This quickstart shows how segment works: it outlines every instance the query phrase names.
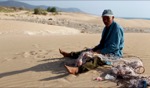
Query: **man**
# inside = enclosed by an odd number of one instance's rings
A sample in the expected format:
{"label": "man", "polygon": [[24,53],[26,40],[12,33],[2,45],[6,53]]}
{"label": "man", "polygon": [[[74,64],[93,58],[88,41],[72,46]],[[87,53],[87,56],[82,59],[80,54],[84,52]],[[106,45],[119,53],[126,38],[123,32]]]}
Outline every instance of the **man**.
{"label": "man", "polygon": [[[123,56],[123,52],[122,52],[124,45],[124,33],[123,29],[120,25],[115,22],[114,21],[114,16],[111,10],[109,9],[107,9],[103,11],[102,16],[103,24],[104,22],[105,26],[102,33],[102,37],[100,43],[92,49],[90,49],[91,51],[107,56],[112,56],[119,57],[119,58]],[[74,52],[68,53],[63,51],[59,49],[60,53],[65,57],[78,58],[78,56],[83,52],[88,50],[83,50],[78,52]],[[71,68],[67,66],[67,68],[69,71],[69,73]]]}

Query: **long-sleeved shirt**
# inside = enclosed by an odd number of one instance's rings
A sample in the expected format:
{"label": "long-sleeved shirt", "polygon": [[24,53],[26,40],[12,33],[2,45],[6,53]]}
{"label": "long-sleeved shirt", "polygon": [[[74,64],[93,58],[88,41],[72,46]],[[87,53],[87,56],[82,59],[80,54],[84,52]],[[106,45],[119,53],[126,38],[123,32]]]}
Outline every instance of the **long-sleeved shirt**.
{"label": "long-sleeved shirt", "polygon": [[102,33],[102,37],[100,42],[97,46],[93,48],[93,51],[100,51],[100,53],[105,55],[106,54],[112,54],[116,56],[122,57],[123,53],[122,50],[124,47],[124,31],[122,27],[120,25],[113,21],[111,25],[110,24],[109,28],[107,28],[105,27]]}

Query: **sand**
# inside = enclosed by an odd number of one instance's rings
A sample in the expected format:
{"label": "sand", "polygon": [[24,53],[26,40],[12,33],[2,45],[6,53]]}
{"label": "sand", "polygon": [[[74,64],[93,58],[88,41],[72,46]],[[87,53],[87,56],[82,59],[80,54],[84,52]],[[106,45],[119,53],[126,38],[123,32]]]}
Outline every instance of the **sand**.
{"label": "sand", "polygon": [[[1,66],[0,73],[0,87],[64,87],[101,87],[112,87],[117,88],[116,83],[108,81],[93,81],[93,78],[97,77],[107,70],[107,68],[100,68],[81,74],[77,76],[69,74],[64,67],[65,62],[72,61],[68,58],[64,58],[59,52],[58,49],[60,48],[68,52],[73,51],[78,51],[83,49],[87,47],[91,48],[98,44],[101,37],[101,33],[97,34],[80,33],[80,31],[76,29],[66,27],[50,25],[18,21],[4,20],[0,20],[0,68]],[[143,60],[144,66],[146,70],[145,75],[150,75],[149,65],[150,61],[149,59],[150,57],[150,33],[125,33],[125,39],[124,56],[138,56]]]}

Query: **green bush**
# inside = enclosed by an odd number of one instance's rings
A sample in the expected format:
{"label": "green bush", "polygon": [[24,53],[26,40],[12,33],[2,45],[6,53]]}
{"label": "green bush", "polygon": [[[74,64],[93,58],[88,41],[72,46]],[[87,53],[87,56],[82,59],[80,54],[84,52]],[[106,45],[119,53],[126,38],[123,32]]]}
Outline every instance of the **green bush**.
{"label": "green bush", "polygon": [[34,14],[44,15],[48,15],[47,14],[46,10],[39,8],[35,8],[34,10]]}
{"label": "green bush", "polygon": [[54,7],[52,7],[50,12],[57,12],[56,8]]}
{"label": "green bush", "polygon": [[47,10],[47,12],[50,12],[54,15],[58,15],[59,14],[56,8],[57,7],[48,7]]}
{"label": "green bush", "polygon": [[17,8],[20,10],[25,10],[25,8],[21,7]]}
{"label": "green bush", "polygon": [[47,10],[49,12],[57,12],[57,11],[56,7],[48,7]]}
{"label": "green bush", "polygon": [[34,10],[34,14],[40,14],[41,13],[41,9],[39,8],[35,8]]}
{"label": "green bush", "polygon": [[47,10],[47,12],[51,12],[51,7],[48,7]]}

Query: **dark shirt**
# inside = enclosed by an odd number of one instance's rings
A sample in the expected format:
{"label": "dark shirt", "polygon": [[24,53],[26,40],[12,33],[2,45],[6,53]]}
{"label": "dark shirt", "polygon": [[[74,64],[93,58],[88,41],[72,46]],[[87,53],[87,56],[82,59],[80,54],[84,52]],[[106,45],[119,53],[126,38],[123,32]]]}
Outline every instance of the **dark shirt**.
{"label": "dark shirt", "polygon": [[111,27],[106,28],[106,31],[105,31],[103,36],[100,42],[100,46],[99,49],[102,49],[104,46],[106,39],[107,33],[108,35],[109,29]]}
{"label": "dark shirt", "polygon": [[122,50],[124,46],[124,34],[123,29],[120,25],[115,22],[112,22],[112,23],[109,28],[107,28],[105,27],[102,33],[102,37],[100,43],[91,50],[95,51],[99,51],[100,53],[105,55],[106,54],[113,54],[113,55],[121,57],[123,55]]}

